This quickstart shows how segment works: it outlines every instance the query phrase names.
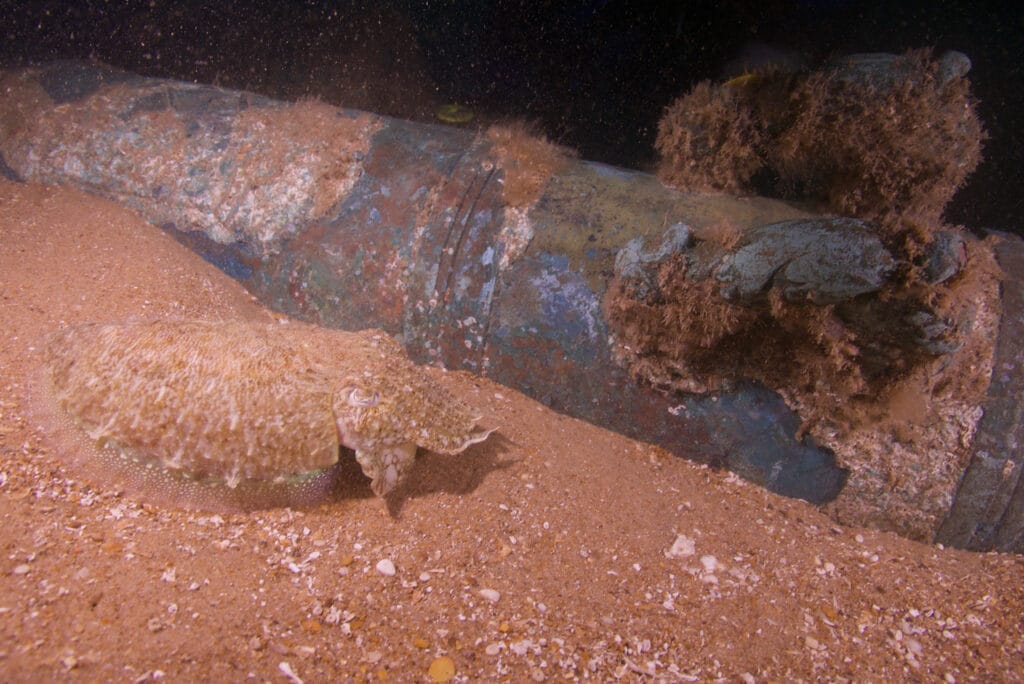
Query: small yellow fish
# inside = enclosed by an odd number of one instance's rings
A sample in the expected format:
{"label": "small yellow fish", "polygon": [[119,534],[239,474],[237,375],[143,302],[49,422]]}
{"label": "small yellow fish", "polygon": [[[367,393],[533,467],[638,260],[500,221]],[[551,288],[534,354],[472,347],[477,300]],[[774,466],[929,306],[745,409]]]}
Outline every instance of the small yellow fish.
{"label": "small yellow fish", "polygon": [[755,84],[763,78],[761,74],[755,73],[745,73],[728,80],[723,83],[723,86],[730,87],[743,87]]}
{"label": "small yellow fish", "polygon": [[446,123],[457,124],[467,123],[473,120],[474,116],[473,111],[466,107],[457,103],[452,103],[441,106],[437,109],[436,114],[437,118]]}

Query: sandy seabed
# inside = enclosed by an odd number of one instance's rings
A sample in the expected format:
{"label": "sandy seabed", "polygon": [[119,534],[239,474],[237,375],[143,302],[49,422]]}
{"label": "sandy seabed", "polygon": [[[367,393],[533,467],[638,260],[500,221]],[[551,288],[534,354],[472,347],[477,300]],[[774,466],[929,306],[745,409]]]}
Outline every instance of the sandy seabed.
{"label": "sandy seabed", "polygon": [[447,681],[891,681],[1024,681],[1024,560],[1013,555],[977,554],[928,546],[876,531],[842,528],[810,506],[552,411],[511,389],[462,372],[434,372],[443,385],[485,414],[481,422],[499,433],[455,457],[423,453],[389,508],[376,498],[353,461],[333,499],[310,511],[282,509],[227,515],[152,506],[78,475],[25,408],[40,337],[66,324],[135,318],[274,319],[241,286],[126,209],[74,190],[0,181],[0,543],[0,676],[5,681]]}

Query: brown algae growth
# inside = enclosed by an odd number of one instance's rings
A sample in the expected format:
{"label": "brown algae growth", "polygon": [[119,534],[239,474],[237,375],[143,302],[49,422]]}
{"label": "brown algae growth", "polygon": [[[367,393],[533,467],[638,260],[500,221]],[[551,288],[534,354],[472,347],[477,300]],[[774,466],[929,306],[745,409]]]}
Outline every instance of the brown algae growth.
{"label": "brown algae growth", "polygon": [[352,449],[375,494],[385,496],[407,476],[418,446],[440,453],[456,454],[491,434],[475,427],[478,417],[409,360],[397,342],[380,331],[343,332],[297,323],[217,322],[182,320],[85,325],[63,330],[47,339],[36,404],[46,424],[62,426],[51,435],[91,477],[115,478],[119,486],[150,501],[192,508],[238,510],[288,505],[301,507],[318,503],[334,490],[341,446]]}

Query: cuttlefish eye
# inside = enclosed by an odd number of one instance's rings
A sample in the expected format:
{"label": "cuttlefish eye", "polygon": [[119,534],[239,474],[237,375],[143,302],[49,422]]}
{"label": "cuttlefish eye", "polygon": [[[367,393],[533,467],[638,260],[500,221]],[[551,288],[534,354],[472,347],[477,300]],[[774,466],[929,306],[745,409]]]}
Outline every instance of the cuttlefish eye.
{"label": "cuttlefish eye", "polygon": [[347,392],[346,399],[347,403],[352,406],[368,407],[375,406],[381,401],[378,392],[367,392],[358,387],[353,387],[342,392]]}

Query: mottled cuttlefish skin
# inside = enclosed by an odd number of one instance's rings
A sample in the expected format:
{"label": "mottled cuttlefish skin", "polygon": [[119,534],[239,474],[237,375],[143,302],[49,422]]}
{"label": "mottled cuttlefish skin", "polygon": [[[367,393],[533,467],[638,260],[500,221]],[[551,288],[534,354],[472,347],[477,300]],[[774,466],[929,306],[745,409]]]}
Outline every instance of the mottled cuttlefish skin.
{"label": "mottled cuttlefish skin", "polygon": [[377,496],[384,496],[402,481],[415,457],[417,446],[445,454],[456,454],[491,434],[476,427],[479,417],[407,358],[400,345],[382,331],[343,332],[299,323],[259,323],[228,321],[163,320],[114,324],[91,324],[66,329],[50,337],[45,350],[45,364],[59,408],[99,447],[113,449],[134,460],[186,473],[190,478],[220,480],[232,488],[243,480],[282,481],[334,465],[339,460],[339,444],[352,449]]}

